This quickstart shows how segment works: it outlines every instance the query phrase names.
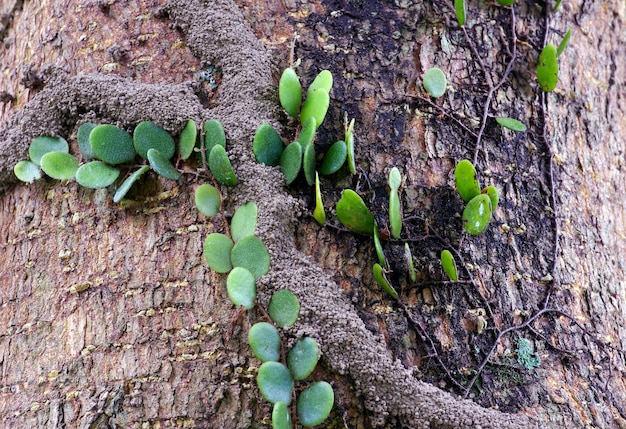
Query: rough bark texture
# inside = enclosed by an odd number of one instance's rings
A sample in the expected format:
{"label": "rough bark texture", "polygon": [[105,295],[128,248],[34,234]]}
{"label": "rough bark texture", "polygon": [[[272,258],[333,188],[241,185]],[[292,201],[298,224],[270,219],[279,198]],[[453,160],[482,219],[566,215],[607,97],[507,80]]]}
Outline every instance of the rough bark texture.
{"label": "rough bark texture", "polygon": [[[512,364],[515,334],[504,338],[482,376],[481,390],[471,390],[476,403],[457,399],[424,380],[457,394],[462,392],[451,379],[464,386],[495,338],[495,330],[476,333],[470,321],[471,310],[486,308],[489,325],[504,330],[540,308],[550,286],[555,287],[549,306],[567,312],[604,340],[623,347],[625,267],[622,258],[626,211],[620,194],[625,192],[623,126],[624,45],[616,42],[624,28],[624,8],[569,2],[551,18],[550,36],[574,26],[571,47],[561,57],[561,89],[548,97],[548,137],[554,157],[557,223],[561,232],[554,262],[554,219],[550,212],[551,183],[542,135],[541,100],[531,72],[545,27],[540,12],[529,3],[516,6],[520,54],[510,79],[494,97],[491,113],[528,119],[529,133],[514,135],[488,122],[477,166],[484,182],[501,187],[503,204],[486,235],[459,243],[460,220],[453,218],[462,208],[449,185],[454,160],[472,156],[474,140],[448,116],[437,117],[431,106],[404,96],[415,91],[422,71],[436,64],[446,70],[455,92],[449,91],[442,105],[469,127],[482,115],[485,79],[447,4],[351,2],[333,3],[199,1],[141,2],[83,2],[76,0],[42,6],[28,1],[3,4],[1,67],[8,70],[2,114],[0,178],[6,190],[0,199],[0,239],[5,263],[0,272],[0,423],[7,427],[254,427],[270,413],[253,386],[255,360],[245,346],[247,327],[256,320],[256,311],[234,325],[222,277],[208,271],[202,258],[202,242],[207,233],[224,230],[225,216],[206,221],[193,210],[193,175],[175,183],[148,178],[132,207],[115,206],[107,193],[44,180],[32,186],[12,186],[12,164],[24,157],[31,138],[44,133],[68,136],[85,119],[116,123],[129,129],[148,118],[177,133],[185,119],[220,118],[227,132],[231,157],[242,185],[225,192],[228,213],[244,201],[255,200],[260,210],[258,233],[271,251],[272,271],[260,281],[262,305],[276,289],[291,288],[302,301],[303,315],[287,336],[312,335],[322,344],[324,366],[316,375],[333,381],[337,397],[331,425],[420,427],[625,427],[623,355],[595,341],[566,319],[550,313],[533,325],[539,335],[523,330],[518,335],[533,339],[543,365],[532,373]],[[285,61],[294,27],[301,33],[295,54],[304,59],[299,72],[307,84],[321,68],[330,68],[336,78],[328,127],[320,130],[320,149],[340,135],[342,110],[357,118],[359,176],[324,180],[325,200],[330,206],[344,186],[359,188],[383,225],[385,221],[385,173],[395,164],[406,174],[403,197],[406,217],[404,237],[411,241],[423,282],[406,283],[400,262],[393,265],[404,306],[395,305],[371,285],[372,250],[368,239],[317,226],[308,220],[309,190],[297,187],[287,194],[279,171],[256,164],[249,148],[254,131],[261,122],[288,125],[276,108],[275,77]],[[496,81],[506,64],[500,32],[510,39],[510,12],[482,4],[473,11],[469,34]],[[453,288],[437,281],[436,252],[449,243],[457,244],[476,281]],[[222,69],[215,94],[193,79],[193,73],[210,65]],[[390,241],[385,249],[400,260],[401,245]],[[434,349],[416,332],[427,332],[435,341]],[[517,413],[508,415],[480,404]],[[272,64],[272,46],[280,65]],[[441,363],[432,363],[435,350]]]}

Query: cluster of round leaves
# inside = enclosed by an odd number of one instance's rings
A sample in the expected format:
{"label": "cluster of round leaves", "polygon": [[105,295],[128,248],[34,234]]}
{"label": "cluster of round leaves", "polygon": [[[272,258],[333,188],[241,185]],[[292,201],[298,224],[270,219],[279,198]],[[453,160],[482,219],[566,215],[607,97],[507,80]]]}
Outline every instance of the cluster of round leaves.
{"label": "cluster of round leaves", "polygon": [[454,172],[456,189],[463,200],[467,203],[462,215],[463,229],[471,235],[478,235],[484,231],[497,207],[499,200],[499,194],[496,188],[492,186],[487,186],[481,191],[474,166],[469,160],[462,160],[457,165]]}
{"label": "cluster of round leaves", "polygon": [[[142,175],[151,169],[167,179],[176,180],[180,179],[180,174],[172,164],[171,160],[177,150],[174,139],[170,133],[153,122],[143,121],[135,127],[132,135],[116,126],[108,124],[83,123],[78,129],[77,138],[82,158],[87,161],[80,165],[78,159],[69,153],[69,146],[66,140],[60,137],[41,136],[33,139],[29,147],[29,159],[18,162],[14,168],[15,175],[24,182],[31,182],[42,177],[41,170],[53,179],[62,180],[74,179],[82,186],[89,188],[105,188],[114,184],[121,175],[119,165],[134,162],[137,156],[148,162],[128,176],[117,188],[113,199],[116,203],[122,200]],[[204,125],[205,141],[221,148],[210,150],[209,166],[217,181],[226,185],[236,185],[236,179],[225,150],[225,135],[218,121],[209,121]],[[194,120],[188,120],[179,137],[178,150],[180,159],[185,160],[191,156],[197,143],[197,129]]]}
{"label": "cluster of round leaves", "polygon": [[332,144],[325,154],[321,164],[316,172],[316,154],[314,144],[316,131],[322,123],[328,110],[330,99],[329,94],[331,90],[333,81],[332,75],[327,69],[320,72],[308,88],[305,100],[302,102],[303,95],[301,83],[294,69],[290,67],[284,70],[279,83],[279,99],[282,106],[290,116],[300,121],[300,130],[296,139],[286,146],[279,134],[270,124],[263,124],[258,128],[254,138],[253,151],[257,161],[266,165],[273,166],[279,165],[285,177],[285,182],[288,186],[297,178],[302,170],[306,181],[310,187],[314,185],[317,173],[321,175],[330,175],[336,173],[347,161],[350,172],[355,174],[354,151],[354,120],[346,127],[345,138]]}
{"label": "cluster of round leaves", "polygon": [[[273,428],[292,428],[288,407],[291,403],[296,381],[303,380],[310,376],[319,361],[319,346],[313,338],[304,337],[297,341],[287,354],[286,365],[280,362],[281,338],[278,330],[272,323],[258,322],[251,327],[248,337],[249,344],[256,357],[263,362],[258,371],[257,382],[260,392],[266,400],[273,404],[272,423]],[[299,423],[306,427],[316,426],[327,418],[333,406],[334,394],[331,385],[323,380],[314,383],[299,393],[296,406]],[[282,328],[288,327],[294,324],[299,314],[299,303],[295,295],[290,290],[282,290],[275,293],[270,300],[267,313],[275,324]]]}

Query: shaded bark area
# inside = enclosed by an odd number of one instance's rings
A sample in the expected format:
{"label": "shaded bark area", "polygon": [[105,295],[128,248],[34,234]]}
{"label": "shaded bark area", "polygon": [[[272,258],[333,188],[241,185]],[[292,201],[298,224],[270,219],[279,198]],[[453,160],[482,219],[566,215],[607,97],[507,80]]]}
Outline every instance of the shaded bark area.
{"label": "shaded bark area", "polygon": [[[247,321],[228,338],[230,313],[220,277],[210,274],[203,264],[200,247],[205,234],[222,229],[224,218],[208,224],[191,208],[193,179],[175,185],[151,180],[133,208],[122,209],[108,202],[107,192],[91,193],[71,184],[13,188],[2,197],[2,247],[7,260],[24,260],[23,268],[2,270],[2,314],[8,328],[1,334],[3,417],[10,426],[89,426],[190,425],[217,427],[249,427],[269,414],[254,389],[248,391],[255,363],[244,345]],[[225,124],[241,185],[231,193],[228,211],[251,198],[261,206],[259,233],[272,253],[272,273],[262,280],[260,301],[266,302],[270,292],[286,286],[298,293],[303,305],[303,319],[289,335],[309,334],[320,340],[327,369],[347,377],[336,378],[339,410],[335,421],[348,417],[367,426],[389,424],[411,427],[532,427],[526,417],[506,415],[455,399],[413,376],[454,390],[427,360],[419,340],[398,308],[369,284],[370,245],[367,240],[295,220],[301,206],[283,190],[280,173],[255,164],[248,148],[256,126],[263,121],[278,122],[270,57],[231,2],[166,3],[165,11],[187,37],[186,44],[202,66],[220,66],[223,72],[214,109],[200,110],[196,84],[154,88],[127,81],[135,93],[181,92],[169,101],[128,95],[128,110],[93,97],[104,90],[93,91],[69,108],[43,106],[50,90],[2,127],[8,161],[22,156],[30,138],[46,128],[37,110],[60,118],[48,126],[64,134],[85,115],[114,120],[130,129],[144,115],[164,122],[174,132],[187,117],[217,117]],[[445,18],[446,6],[355,4],[270,4],[265,8],[242,4],[247,17],[285,7],[291,19],[273,18],[282,32],[296,25],[303,35],[295,54],[304,57],[301,75],[310,77],[326,66],[337,75],[329,123],[340,124],[342,108],[360,121],[359,177],[324,182],[329,206],[343,186],[359,187],[384,223],[384,174],[391,165],[403,165],[407,176],[403,195],[406,213],[430,220],[406,225],[409,238],[420,240],[429,226],[453,243],[459,234],[445,230],[460,208],[447,184],[453,158],[463,158],[474,147],[455,125],[402,95],[414,89],[414,76],[432,64],[431,54],[452,45],[471,56],[458,30]],[[541,280],[550,269],[552,220],[546,207],[549,188],[540,141],[538,153],[530,149],[541,124],[532,122],[529,134],[516,137],[490,126],[481,156],[481,171],[490,170],[489,180],[506,184],[498,222],[485,237],[465,243],[461,250],[481,272],[477,290],[449,291],[428,283],[439,278],[433,255],[443,243],[434,240],[415,247],[424,286],[404,284],[399,266],[396,279],[412,312],[426,322],[440,345],[449,340],[446,359],[460,358],[474,367],[471,348],[488,346],[494,334],[475,335],[462,321],[467,316],[460,311],[488,304],[493,310],[491,322],[500,329],[524,319],[514,311],[538,308],[547,288]],[[623,264],[606,258],[620,249],[619,234],[623,234],[623,204],[606,198],[600,208],[583,197],[622,189],[618,126],[608,130],[593,145],[607,145],[600,157],[582,142],[611,115],[620,116],[619,89],[625,75],[616,62],[622,48],[590,36],[572,41],[609,54],[614,70],[606,77],[603,64],[586,63],[570,53],[573,73],[563,72],[563,86],[575,85],[581,100],[594,97],[598,104],[566,103],[563,93],[551,96],[551,132],[562,145],[551,148],[565,165],[580,165],[596,174],[573,174],[565,180],[559,168],[559,207],[581,207],[581,216],[557,210],[563,231],[554,306],[568,308],[571,297],[581,297],[569,311],[613,339],[621,338],[621,323],[613,327],[608,320],[624,318],[616,297],[623,293]],[[481,403],[541,415],[545,420],[570,425],[617,425],[621,420],[621,394],[602,389],[609,375],[621,370],[621,355],[615,353],[605,369],[606,351],[583,336],[568,335],[575,328],[565,320],[546,319],[540,328],[560,347],[585,351],[578,361],[545,349],[540,337],[535,343],[543,361],[542,369],[516,386],[503,384],[492,367],[485,373]],[[528,66],[524,64],[497,106],[535,117],[536,89],[527,87]],[[468,59],[455,63],[454,48],[437,65],[449,64],[452,84],[461,88],[444,102],[479,117],[481,97],[469,98],[464,87]],[[619,10],[585,10],[571,3],[582,29],[599,28],[587,19],[602,19],[618,30],[623,24]],[[256,35],[267,43],[288,43],[287,35],[272,37],[270,24],[255,26]],[[67,86],[80,96],[86,80],[58,78],[53,87]],[[584,251],[583,230],[610,253]],[[577,83],[593,65],[601,78],[595,87]],[[367,421],[356,416],[359,404],[350,395],[351,382],[367,410]],[[320,130],[320,147],[330,144],[339,127]],[[506,14],[480,8],[481,18],[490,17],[506,26]],[[488,45],[498,43],[498,35],[474,27]],[[559,134],[558,118],[567,118],[569,133]],[[450,318],[441,309],[452,302],[459,310]],[[114,89],[126,81],[95,78]],[[36,128],[16,131],[27,117]],[[512,345],[503,344],[496,357],[501,358]],[[610,378],[618,393],[621,378]],[[556,113],[559,108],[570,108],[575,114]],[[8,179],[11,162],[1,167]],[[523,55],[535,55],[531,43]],[[567,267],[587,267],[578,274]],[[530,42],[538,29],[527,30]],[[408,334],[410,346],[399,347]],[[595,105],[606,115],[594,116]],[[83,65],[71,70],[94,71]],[[192,70],[182,72],[187,81]]]}

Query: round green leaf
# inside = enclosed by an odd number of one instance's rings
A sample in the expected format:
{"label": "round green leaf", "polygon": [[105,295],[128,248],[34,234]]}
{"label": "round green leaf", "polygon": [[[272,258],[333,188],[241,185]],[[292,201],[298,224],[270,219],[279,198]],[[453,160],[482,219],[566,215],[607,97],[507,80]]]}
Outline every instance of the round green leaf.
{"label": "round green leaf", "polygon": [[519,132],[523,132],[526,131],[526,125],[521,122],[515,119],[506,117],[498,117],[497,119],[496,117],[496,122],[500,125],[511,130]]}
{"label": "round green leaf", "polygon": [[488,195],[484,194],[480,194],[472,199],[467,205],[464,210],[462,216],[463,225],[465,230],[472,235],[479,235],[486,227],[490,220],[492,211],[491,208],[491,201]]}
{"label": "round green leaf", "polygon": [[270,124],[265,123],[260,125],[255,134],[253,145],[253,152],[257,161],[258,162],[270,166],[275,166],[279,164],[281,155],[285,147],[283,142],[279,134]]}
{"label": "round green leaf", "polygon": [[136,152],[133,144],[133,140],[130,134],[113,125],[107,124],[102,124],[95,127],[89,135],[89,139],[93,152],[97,158],[109,164],[118,164],[132,161],[135,157]]}
{"label": "round green leaf", "polygon": [[284,150],[281,156],[280,161],[281,170],[285,178],[286,185],[291,184],[296,178],[302,166],[303,153],[302,148],[299,142],[295,141],[288,145]]}
{"label": "round green leaf", "polygon": [[270,317],[278,326],[283,328],[291,326],[295,323],[298,317],[300,309],[300,305],[298,300],[294,293],[286,289],[275,292],[270,300],[268,307],[268,312]]}
{"label": "round green leaf", "polygon": [[80,150],[83,155],[86,159],[91,159],[95,157],[89,138],[91,131],[98,125],[90,122],[86,122],[81,125],[78,129],[77,134],[77,138]]}
{"label": "round green leaf", "polygon": [[213,270],[219,273],[227,273],[232,270],[231,258],[231,254],[234,244],[228,236],[218,233],[211,233],[206,237],[203,248],[205,259],[209,267]]}
{"label": "round green leaf", "polygon": [[69,153],[69,146],[66,140],[59,137],[41,136],[33,139],[29,147],[29,156],[31,161],[35,164],[39,166],[41,165],[41,158],[46,154],[52,152],[58,152]]}
{"label": "round green leaf", "polygon": [[226,143],[226,138],[224,130],[220,122],[216,118],[208,121],[204,123],[205,143],[205,149],[210,153],[213,148],[218,145],[225,149]]}
{"label": "round green leaf", "polygon": [[289,67],[284,70],[280,78],[278,91],[279,93],[279,99],[282,106],[289,115],[296,118],[300,112],[302,97],[302,88],[298,76],[293,68]]}
{"label": "round green leaf", "polygon": [[447,82],[446,77],[444,73],[440,68],[434,67],[426,71],[423,77],[423,85],[425,90],[433,97],[437,98],[441,97],[444,93],[446,88]]}
{"label": "round green leaf", "polygon": [[209,184],[203,184],[196,189],[195,196],[195,203],[198,210],[201,214],[209,217],[214,216],[219,212],[221,204],[221,196],[218,190],[213,186]]}
{"label": "round green leaf", "polygon": [[170,162],[168,158],[162,154],[157,150],[153,148],[149,148],[147,152],[147,157],[152,169],[162,176],[168,179],[175,180],[180,179],[181,175],[174,167]]}
{"label": "round green leaf", "polygon": [[319,172],[322,175],[329,175],[334,173],[338,171],[343,165],[347,157],[347,145],[343,140],[339,140],[332,145],[325,154]]}
{"label": "round green leaf", "polygon": [[459,26],[463,26],[465,24],[466,20],[466,7],[465,0],[454,0],[454,4],[456,16]]}
{"label": "round green leaf", "polygon": [[126,179],[124,181],[117,190],[114,196],[113,201],[117,203],[122,200],[129,191],[134,183],[146,172],[151,168],[148,166],[143,166],[136,171],[132,174]]}
{"label": "round green leaf", "polygon": [[295,380],[302,380],[308,377],[313,371],[319,359],[319,348],[317,342],[312,338],[308,337],[304,337],[297,342],[289,352],[287,356],[287,364]]}
{"label": "round green leaf", "polygon": [[179,138],[179,152],[181,160],[185,160],[189,158],[193,152],[194,147],[196,146],[197,136],[197,130],[196,125],[194,121],[190,119],[187,121],[185,126],[181,132]]}
{"label": "round green leaf", "polygon": [[324,208],[321,194],[319,176],[317,172],[315,174],[315,196],[316,204],[313,215],[315,219],[319,224],[323,226],[326,221],[326,214]]}
{"label": "round green leaf", "polygon": [[445,249],[441,253],[441,263],[444,270],[447,276],[453,281],[458,281],[458,276],[456,264],[454,258],[452,254],[449,250]]}
{"label": "round green leaf", "polygon": [[17,163],[14,167],[14,173],[19,180],[25,182],[32,183],[33,181],[41,178],[41,172],[39,167],[35,163],[26,160],[22,160]]}
{"label": "round green leaf", "polygon": [[256,227],[258,214],[258,208],[255,202],[250,201],[237,208],[231,222],[231,234],[232,238],[235,243],[245,237],[254,235]]}
{"label": "round green leaf", "polygon": [[307,97],[303,105],[300,117],[301,117],[301,123],[304,125],[311,116],[315,119],[317,129],[322,124],[328,109],[330,101],[329,93],[323,88],[319,88],[314,91],[307,94]]}
{"label": "round green leaf", "polygon": [[488,195],[491,201],[491,212],[494,213],[499,203],[499,193],[497,189],[493,186],[488,186],[483,189],[481,193],[484,194]]}
{"label": "round green leaf", "polygon": [[314,383],[300,394],[297,401],[297,412],[300,424],[306,427],[311,427],[321,424],[329,415],[334,403],[334,393],[330,384],[324,381],[320,381]]}
{"label": "round green leaf", "polygon": [[148,121],[145,121],[138,124],[135,128],[133,134],[133,141],[136,152],[143,158],[147,159],[147,152],[151,149],[155,149],[166,159],[171,159],[175,151],[175,145],[174,140],[169,132],[152,122]]}
{"label": "round green leaf", "polygon": [[314,147],[311,143],[307,143],[309,144],[304,145],[303,154],[303,163],[302,168],[307,184],[311,187],[315,182],[315,173],[316,175],[315,166],[315,151]]}
{"label": "round green leaf", "polygon": [[282,402],[275,402],[272,413],[272,429],[292,429],[292,425],[290,413],[287,405]]}
{"label": "round green leaf", "polygon": [[215,145],[211,150],[209,154],[209,169],[218,182],[224,185],[233,186],[237,185],[237,181],[236,176],[224,147],[220,145]]}
{"label": "round green leaf", "polygon": [[282,402],[289,406],[291,399],[294,386],[294,381],[289,371],[286,366],[278,362],[270,361],[266,361],[259,367],[257,378],[257,384],[262,395],[265,399],[271,403]]}
{"label": "round green leaf", "polygon": [[113,184],[120,174],[119,170],[101,161],[93,161],[80,166],[76,172],[76,181],[82,186],[89,188],[104,188]]}
{"label": "round green leaf", "polygon": [[455,169],[455,182],[456,188],[463,201],[468,202],[477,195],[480,194],[480,190],[479,183],[476,177],[476,171],[472,163],[468,160],[462,160],[457,165]]}
{"label": "round green leaf", "polygon": [[256,297],[257,290],[254,276],[247,269],[240,267],[235,267],[229,272],[227,279],[227,292],[231,302],[237,306],[241,306],[249,310],[253,308]]}
{"label": "round green leaf", "polygon": [[241,267],[245,268],[253,274],[256,280],[269,272],[270,260],[270,256],[263,242],[257,236],[247,236],[240,239],[234,246],[231,253],[231,262],[233,267]]}
{"label": "round green leaf", "polygon": [[355,192],[349,189],[347,189],[342,192],[340,200],[336,205],[336,213],[338,218],[341,223],[353,232],[365,234],[372,234],[374,226],[374,218],[369,210],[359,195]]}
{"label": "round green leaf", "polygon": [[303,147],[308,144],[312,144],[314,139],[317,126],[314,117],[309,117],[306,122],[302,126],[302,128],[296,140],[300,143]]}
{"label": "round green leaf", "polygon": [[399,189],[402,179],[401,174],[398,168],[397,167],[393,167],[390,171],[388,181],[389,187],[392,189]]}
{"label": "round green leaf", "polygon": [[307,90],[307,97],[312,93],[318,89],[324,89],[328,94],[332,90],[333,78],[331,72],[328,70],[322,70],[315,78],[309,86]]}
{"label": "round green leaf", "polygon": [[538,59],[536,70],[537,77],[541,88],[544,92],[550,92],[554,90],[558,82],[558,78],[559,70],[557,58],[557,50],[553,44],[547,44],[542,51]]}
{"label": "round green leaf", "polygon": [[42,156],[41,160],[41,169],[49,176],[58,180],[68,180],[75,177],[78,167],[78,163],[77,159],[68,153],[60,152],[49,152]]}
{"label": "round green leaf", "polygon": [[255,356],[263,362],[270,361],[278,361],[280,357],[280,347],[281,343],[278,331],[272,324],[265,322],[260,322],[254,324],[250,329],[248,337],[248,342]]}

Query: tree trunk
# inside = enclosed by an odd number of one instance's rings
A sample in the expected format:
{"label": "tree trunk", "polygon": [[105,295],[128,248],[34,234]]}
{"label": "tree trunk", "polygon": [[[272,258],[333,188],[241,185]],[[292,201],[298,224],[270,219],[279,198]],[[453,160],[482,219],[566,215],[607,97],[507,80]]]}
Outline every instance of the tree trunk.
{"label": "tree trunk", "polygon": [[[262,316],[257,308],[238,318],[225,292],[225,277],[208,270],[203,257],[203,240],[210,232],[222,232],[237,205],[256,200],[260,215],[257,233],[271,252],[271,272],[259,281],[259,302],[264,306],[274,290],[290,288],[303,306],[298,324],[283,333],[290,340],[309,334],[321,344],[322,364],[312,377],[332,382],[336,401],[327,427],[601,427],[626,427],[626,388],[623,381],[626,267],[623,261],[626,210],[624,200],[623,86],[625,82],[624,8],[619,4],[567,1],[553,13],[549,4],[517,1],[513,9],[470,1],[465,29],[459,27],[448,2],[300,1],[105,1],[57,0],[45,3],[11,0],[0,5],[0,63],[2,67],[0,152],[0,247],[5,264],[0,271],[0,427],[194,427],[239,428],[269,425],[271,410],[254,385],[258,362],[247,346],[247,329]],[[126,205],[113,204],[110,193],[45,179],[31,185],[15,184],[12,167],[27,156],[29,142],[38,135],[64,135],[78,153],[72,134],[82,122],[114,123],[129,130],[149,119],[177,134],[189,118],[198,122],[215,117],[223,123],[239,186],[223,190],[225,211],[209,221],[194,209],[194,190],[205,181],[190,172],[177,182],[148,177]],[[276,85],[280,71],[288,65],[294,31],[299,32],[294,51],[305,88],[321,69],[334,73],[331,108],[315,142],[320,153],[343,134],[343,114],[356,118],[358,174],[341,173],[321,180],[330,225],[339,226],[331,210],[345,187],[358,190],[372,210],[382,231],[387,224],[386,176],[393,165],[401,169],[404,224],[401,240],[385,240],[384,247],[400,297],[393,301],[372,282],[373,247],[370,239],[332,226],[320,227],[310,216],[314,201],[304,182],[285,189],[280,171],[257,164],[249,148],[258,124],[269,121],[291,140],[296,129],[277,108]],[[475,157],[481,182],[500,188],[502,201],[485,233],[477,237],[461,236],[461,206],[451,173],[457,160]],[[573,29],[570,44],[559,58],[560,78],[556,92],[542,95],[533,71],[545,37],[557,45],[569,27]],[[442,99],[430,101],[421,91],[422,72],[436,65],[446,72],[450,86]],[[437,256],[446,247],[457,256],[462,282],[444,282]],[[496,116],[518,117],[529,128],[516,134],[495,124]],[[419,276],[415,283],[407,279],[403,244],[409,242]],[[523,361],[522,339],[530,339],[539,367]],[[215,86],[201,80],[197,72],[211,68]]]}

